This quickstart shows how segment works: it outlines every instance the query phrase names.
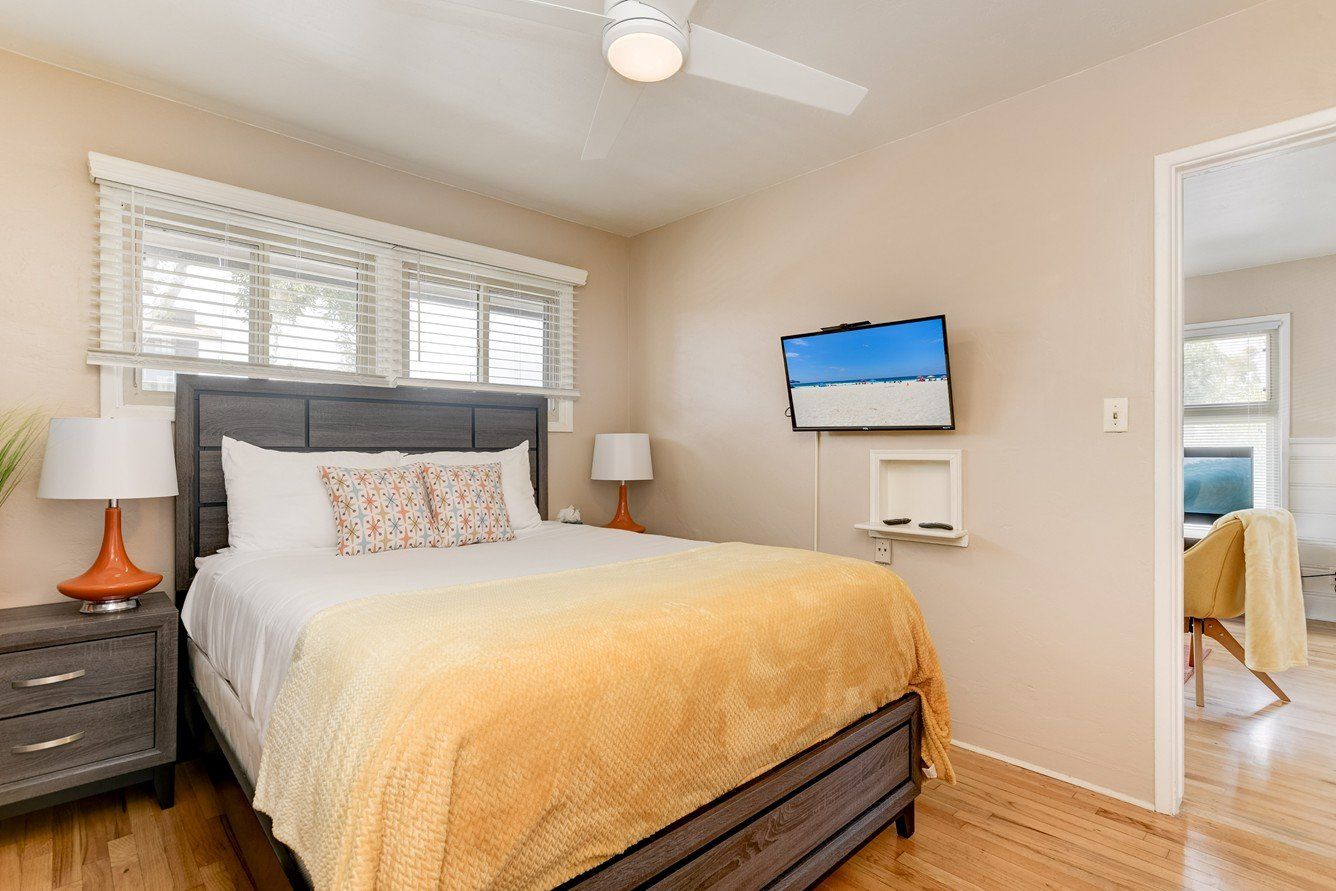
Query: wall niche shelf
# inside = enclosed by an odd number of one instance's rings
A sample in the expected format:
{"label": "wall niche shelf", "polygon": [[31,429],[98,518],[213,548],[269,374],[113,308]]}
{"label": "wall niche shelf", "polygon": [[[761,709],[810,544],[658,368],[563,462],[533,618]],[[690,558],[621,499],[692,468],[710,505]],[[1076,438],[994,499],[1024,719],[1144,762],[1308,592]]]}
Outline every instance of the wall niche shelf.
{"label": "wall niche shelf", "polygon": [[[870,455],[870,509],[868,522],[855,524],[855,528],[865,531],[873,538],[922,542],[960,547],[968,547],[969,535],[964,523],[963,509],[962,450],[871,450]],[[917,524],[922,522],[944,522],[954,526],[952,530],[922,529]],[[898,526],[884,525],[883,519],[910,517],[911,523]]]}

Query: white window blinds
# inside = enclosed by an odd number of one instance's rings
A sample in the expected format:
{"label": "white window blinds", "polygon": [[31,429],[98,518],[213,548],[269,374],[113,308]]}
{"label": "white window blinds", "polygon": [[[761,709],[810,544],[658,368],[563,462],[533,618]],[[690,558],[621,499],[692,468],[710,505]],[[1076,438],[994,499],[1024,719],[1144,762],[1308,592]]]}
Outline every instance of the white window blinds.
{"label": "white window blinds", "polygon": [[138,368],[144,389],[171,390],[176,371],[394,386],[398,381],[540,394],[563,399],[576,398],[573,286],[565,283],[151,189],[99,179],[97,264],[88,357],[91,363]]}
{"label": "white window blinds", "polygon": [[1235,320],[1186,326],[1184,349],[1184,448],[1252,448],[1255,507],[1283,507],[1286,502],[1284,495],[1284,439],[1288,434],[1288,417],[1283,393],[1286,368],[1282,318],[1269,318],[1252,320]]}
{"label": "white window blinds", "polygon": [[509,387],[519,387],[555,395],[573,390],[575,343],[573,305],[570,290],[540,279],[519,276],[497,277],[495,270],[421,252],[401,252],[402,289],[407,301],[403,376],[415,381],[460,380]]}
{"label": "white window blinds", "polygon": [[1273,346],[1274,329],[1250,330],[1219,334],[1198,330],[1195,336],[1190,335],[1184,345],[1185,376],[1184,381],[1184,405],[1191,407],[1222,406],[1250,406],[1271,405],[1274,395],[1272,364],[1278,352]]}

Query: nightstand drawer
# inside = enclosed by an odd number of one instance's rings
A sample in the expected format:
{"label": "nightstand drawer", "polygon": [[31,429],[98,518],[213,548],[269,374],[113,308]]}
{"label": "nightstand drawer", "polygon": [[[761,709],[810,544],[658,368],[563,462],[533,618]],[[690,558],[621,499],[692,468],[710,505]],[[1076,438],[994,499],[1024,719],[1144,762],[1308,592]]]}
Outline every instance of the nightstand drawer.
{"label": "nightstand drawer", "polygon": [[152,632],[0,654],[0,719],[148,690],[155,686],[155,636]]}
{"label": "nightstand drawer", "polygon": [[6,783],[151,749],[154,745],[154,693],[147,692],[0,721],[0,784]]}

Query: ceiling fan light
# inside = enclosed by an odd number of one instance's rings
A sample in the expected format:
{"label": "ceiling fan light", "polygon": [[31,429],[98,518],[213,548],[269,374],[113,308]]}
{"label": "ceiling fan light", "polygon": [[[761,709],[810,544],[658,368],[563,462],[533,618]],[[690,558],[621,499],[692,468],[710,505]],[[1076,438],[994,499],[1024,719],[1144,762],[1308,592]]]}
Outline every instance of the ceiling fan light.
{"label": "ceiling fan light", "polygon": [[676,74],[682,67],[685,60],[686,40],[684,35],[670,24],[648,19],[640,18],[617,23],[608,28],[604,36],[604,52],[608,63],[617,73],[630,80],[647,83],[665,80]]}
{"label": "ceiling fan light", "polygon": [[641,82],[658,82],[673,76],[681,69],[684,59],[682,52],[672,41],[660,35],[645,32],[629,33],[615,40],[608,47],[607,59],[612,68],[628,79]]}

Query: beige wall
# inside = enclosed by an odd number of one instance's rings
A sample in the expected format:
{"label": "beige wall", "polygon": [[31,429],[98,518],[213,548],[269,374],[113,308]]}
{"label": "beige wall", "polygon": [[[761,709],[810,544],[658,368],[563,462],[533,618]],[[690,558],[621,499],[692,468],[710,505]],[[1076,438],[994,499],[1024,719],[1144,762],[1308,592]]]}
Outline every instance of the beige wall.
{"label": "beige wall", "polygon": [[[890,320],[944,311],[948,316],[959,430],[950,434],[836,434],[822,441],[821,548],[870,559],[872,544],[851,526],[866,519],[869,448],[964,448],[968,549],[896,543],[893,563],[920,598],[948,676],[957,738],[1148,801],[1153,795],[1152,478],[1153,157],[1158,153],[1336,105],[1336,3],[1277,0],[914,136],[633,239],[630,311],[632,427],[653,436],[656,479],[635,492],[638,519],[667,534],[809,546],[812,538],[813,437],[789,430],[778,336],[851,320]],[[1131,397],[1129,434],[1101,433],[1101,400],[1107,396]]]}
{"label": "beige wall", "polygon": [[[98,372],[85,364],[87,305],[92,267],[95,190],[88,177],[86,153],[95,151],[586,269],[590,283],[578,292],[581,345],[578,374],[583,395],[575,410],[575,432],[551,434],[551,510],[572,502],[591,505],[609,494],[588,481],[593,432],[625,429],[627,414],[625,327],[626,239],[398,172],[180,105],[0,52],[0,304],[1,407],[28,400],[60,416],[92,416],[99,413]],[[35,472],[0,511],[0,607],[57,599],[53,582],[81,572],[93,558],[102,529],[98,503],[37,501]],[[143,567],[171,573],[172,533],[171,500],[126,503],[126,532],[130,552]]]}
{"label": "beige wall", "polygon": [[1189,278],[1185,284],[1185,318],[1189,323],[1206,322],[1290,312],[1291,316],[1291,435],[1298,437],[1336,437],[1336,254],[1322,257]]}

